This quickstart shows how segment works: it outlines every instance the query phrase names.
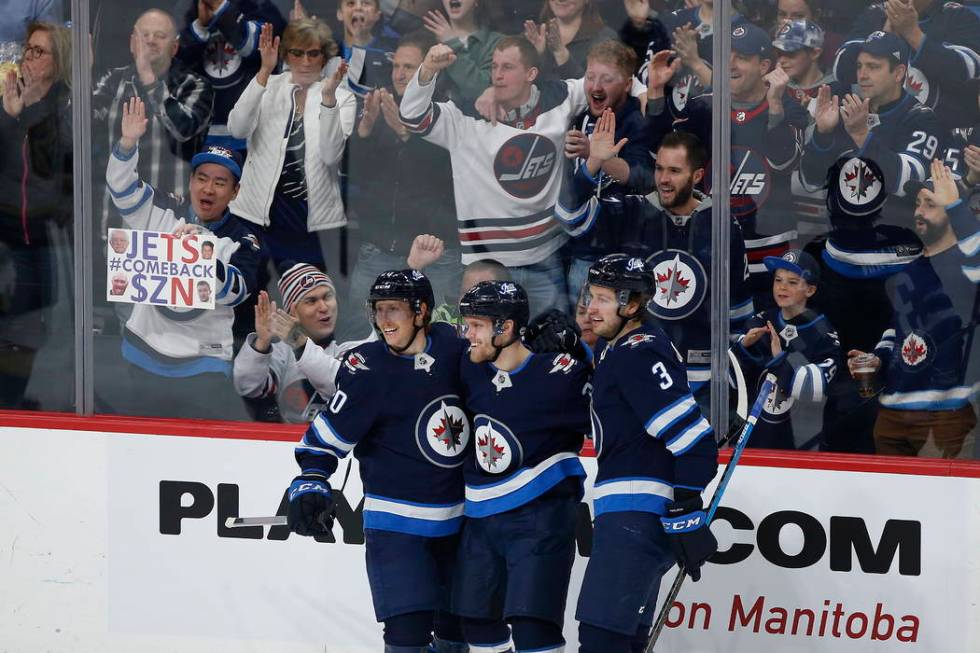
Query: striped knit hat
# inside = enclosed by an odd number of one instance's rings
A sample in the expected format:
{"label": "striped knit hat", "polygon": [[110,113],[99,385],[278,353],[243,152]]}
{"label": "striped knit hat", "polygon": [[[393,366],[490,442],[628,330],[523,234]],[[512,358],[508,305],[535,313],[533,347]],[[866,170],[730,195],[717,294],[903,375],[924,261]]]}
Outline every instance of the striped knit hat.
{"label": "striped knit hat", "polygon": [[282,309],[289,313],[294,305],[308,292],[317,287],[325,286],[335,290],[335,286],[330,277],[312,265],[304,263],[297,263],[283,273],[278,282],[278,287],[282,302]]}

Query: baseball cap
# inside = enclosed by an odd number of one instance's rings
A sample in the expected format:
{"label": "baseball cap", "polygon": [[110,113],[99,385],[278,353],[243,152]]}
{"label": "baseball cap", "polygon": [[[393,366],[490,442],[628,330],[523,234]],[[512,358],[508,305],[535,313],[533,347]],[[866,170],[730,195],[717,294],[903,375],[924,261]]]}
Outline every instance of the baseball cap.
{"label": "baseball cap", "polygon": [[904,39],[890,32],[877,31],[870,34],[858,47],[859,52],[865,52],[877,57],[893,57],[898,63],[908,65],[911,54],[911,49]]}
{"label": "baseball cap", "polygon": [[784,23],[777,33],[772,43],[773,47],[783,52],[795,52],[804,48],[822,48],[824,44],[824,30],[814,22],[807,20],[795,20]]}
{"label": "baseball cap", "polygon": [[759,56],[765,58],[771,57],[772,41],[764,30],[751,23],[743,22],[735,26],[732,32],[732,39],[731,46],[733,51],[744,56]]}
{"label": "baseball cap", "polygon": [[242,158],[239,153],[223,146],[215,145],[211,145],[194,155],[191,161],[192,170],[205,163],[212,163],[220,165],[228,169],[235,176],[236,180],[240,180],[242,175]]}
{"label": "baseball cap", "polygon": [[770,272],[774,272],[779,269],[787,270],[798,275],[807,283],[816,285],[820,278],[820,269],[816,260],[809,254],[799,249],[791,249],[780,257],[768,256],[763,259],[763,263]]}

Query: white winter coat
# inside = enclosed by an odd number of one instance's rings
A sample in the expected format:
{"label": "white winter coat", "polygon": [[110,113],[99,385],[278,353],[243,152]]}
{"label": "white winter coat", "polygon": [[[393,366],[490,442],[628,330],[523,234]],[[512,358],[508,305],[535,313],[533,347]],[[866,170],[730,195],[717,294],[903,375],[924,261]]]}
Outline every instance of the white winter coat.
{"label": "white winter coat", "polygon": [[[269,212],[284,162],[293,111],[294,91],[298,86],[292,83],[291,72],[270,76],[266,86],[262,86],[253,78],[230,113],[228,119],[228,129],[233,137],[247,139],[248,155],[245,162],[239,194],[230,206],[232,213],[266,228],[270,223]],[[353,130],[356,111],[356,97],[343,86],[337,89],[335,107],[321,105],[321,81],[309,86],[304,110],[305,162],[309,210],[307,224],[310,232],[344,226],[347,221],[340,196],[338,171],[346,140]]]}

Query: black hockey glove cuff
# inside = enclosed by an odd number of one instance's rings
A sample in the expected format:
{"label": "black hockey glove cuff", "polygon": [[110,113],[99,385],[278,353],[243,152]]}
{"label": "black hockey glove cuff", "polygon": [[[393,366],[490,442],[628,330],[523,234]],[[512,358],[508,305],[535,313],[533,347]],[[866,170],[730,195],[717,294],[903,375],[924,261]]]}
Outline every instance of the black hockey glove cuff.
{"label": "black hockey glove cuff", "polygon": [[580,338],[581,334],[579,327],[573,319],[563,312],[557,309],[551,309],[534,318],[526,328],[523,337],[524,344],[534,353],[567,353],[581,361],[588,360],[588,355]]}
{"label": "black hockey glove cuff", "polygon": [[700,569],[706,560],[718,550],[717,540],[708,528],[707,515],[704,511],[700,495],[690,496],[691,492],[678,491],[678,499],[667,504],[667,513],[661,519],[668,541],[679,564],[683,565],[686,571],[696,583],[700,578]]}
{"label": "black hockey glove cuff", "polygon": [[300,475],[295,478],[288,489],[288,496],[287,523],[290,529],[298,534],[310,536],[322,534],[331,531],[333,523],[334,509],[334,502],[331,489],[325,477],[314,475]]}

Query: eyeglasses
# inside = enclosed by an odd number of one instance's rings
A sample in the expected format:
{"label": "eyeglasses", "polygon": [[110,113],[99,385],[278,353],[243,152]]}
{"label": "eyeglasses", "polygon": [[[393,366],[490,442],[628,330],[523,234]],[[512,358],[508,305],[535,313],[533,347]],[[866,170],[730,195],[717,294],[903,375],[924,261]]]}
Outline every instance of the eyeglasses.
{"label": "eyeglasses", "polygon": [[24,59],[34,59],[39,58],[45,55],[51,54],[51,51],[44,49],[39,46],[28,46],[24,48]]}
{"label": "eyeglasses", "polygon": [[314,49],[306,50],[291,48],[286,50],[286,53],[296,58],[302,58],[305,56],[312,60],[318,59],[324,55],[323,49]]}

